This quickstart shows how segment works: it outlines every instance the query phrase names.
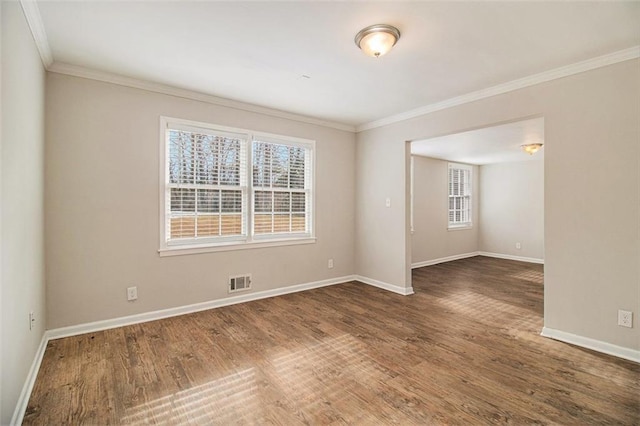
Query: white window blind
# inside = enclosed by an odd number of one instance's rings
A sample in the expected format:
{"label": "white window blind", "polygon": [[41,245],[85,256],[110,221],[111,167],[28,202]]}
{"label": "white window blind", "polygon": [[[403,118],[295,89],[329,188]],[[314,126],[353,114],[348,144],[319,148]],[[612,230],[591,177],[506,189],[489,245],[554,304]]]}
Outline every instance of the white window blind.
{"label": "white window blind", "polygon": [[171,126],[167,129],[168,151],[168,207],[168,241],[173,242],[200,240],[210,240],[247,236],[246,205],[247,184],[244,171],[247,160],[246,147],[247,143],[246,136],[238,134],[215,133],[208,129],[187,129],[183,126]]}
{"label": "white window blind", "polygon": [[313,164],[314,142],[290,137],[262,134],[176,119],[161,117],[161,126],[163,133],[163,156],[161,160],[161,179],[163,183],[161,194],[161,251],[198,247],[234,246],[275,240],[279,242],[313,237]]}
{"label": "white window blind", "polygon": [[256,236],[281,233],[310,234],[311,206],[310,188],[311,180],[311,149],[301,146],[288,144],[283,142],[276,143],[255,139],[253,143],[252,151],[253,167],[253,231]]}
{"label": "white window blind", "polygon": [[448,189],[449,197],[448,216],[449,228],[453,228],[468,227],[472,226],[472,205],[471,201],[472,191],[472,166],[450,163],[448,167]]}

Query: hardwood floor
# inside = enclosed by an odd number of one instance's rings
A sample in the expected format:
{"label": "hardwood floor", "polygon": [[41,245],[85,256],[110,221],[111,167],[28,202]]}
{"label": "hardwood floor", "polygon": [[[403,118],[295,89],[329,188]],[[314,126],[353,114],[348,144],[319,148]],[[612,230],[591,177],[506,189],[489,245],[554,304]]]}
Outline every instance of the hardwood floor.
{"label": "hardwood floor", "polygon": [[57,340],[49,342],[27,410],[24,424],[382,424],[478,424],[493,423],[534,424],[640,424],[640,365],[541,337],[543,306],[542,265],[477,257],[413,270],[414,295],[406,297],[354,282],[177,317]]}

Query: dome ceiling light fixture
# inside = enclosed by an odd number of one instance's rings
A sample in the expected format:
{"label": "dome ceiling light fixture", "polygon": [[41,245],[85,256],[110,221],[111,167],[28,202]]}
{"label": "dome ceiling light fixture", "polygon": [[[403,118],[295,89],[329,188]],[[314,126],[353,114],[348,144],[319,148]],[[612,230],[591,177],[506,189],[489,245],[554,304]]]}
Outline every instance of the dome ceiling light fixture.
{"label": "dome ceiling light fixture", "polygon": [[384,24],[376,24],[367,27],[359,31],[355,37],[355,43],[366,55],[377,58],[389,52],[394,45],[396,44],[400,37],[400,31],[396,28],[390,25]]}
{"label": "dome ceiling light fixture", "polygon": [[522,150],[527,153],[530,155],[532,155],[539,151],[543,146],[543,144],[541,143],[533,143],[529,144],[521,145]]}

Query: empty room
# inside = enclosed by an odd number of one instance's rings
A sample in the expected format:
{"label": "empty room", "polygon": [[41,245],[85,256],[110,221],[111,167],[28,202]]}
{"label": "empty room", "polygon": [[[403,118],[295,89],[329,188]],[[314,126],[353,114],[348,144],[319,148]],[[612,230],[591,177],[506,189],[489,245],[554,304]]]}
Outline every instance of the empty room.
{"label": "empty room", "polygon": [[611,2],[123,1],[1,0],[0,17],[0,425],[23,424],[640,424],[640,2]]}

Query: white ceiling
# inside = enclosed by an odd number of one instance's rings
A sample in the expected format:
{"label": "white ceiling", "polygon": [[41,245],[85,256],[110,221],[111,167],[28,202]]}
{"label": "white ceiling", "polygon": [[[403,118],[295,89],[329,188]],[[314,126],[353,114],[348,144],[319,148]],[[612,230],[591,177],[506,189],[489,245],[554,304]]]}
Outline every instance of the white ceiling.
{"label": "white ceiling", "polygon": [[498,163],[525,161],[541,161],[544,157],[544,147],[534,155],[530,155],[521,150],[521,145],[535,143],[544,143],[544,118],[536,118],[434,138],[411,142],[411,154],[469,164],[482,165]]}
{"label": "white ceiling", "polygon": [[[227,1],[40,1],[38,5],[54,61],[122,75],[354,126],[391,116],[514,80],[635,46],[640,45],[640,2],[415,2],[313,1],[261,2]],[[396,46],[388,55],[378,59],[367,57],[358,50],[352,39],[360,29],[375,23],[387,23],[398,27],[403,35]]]}

